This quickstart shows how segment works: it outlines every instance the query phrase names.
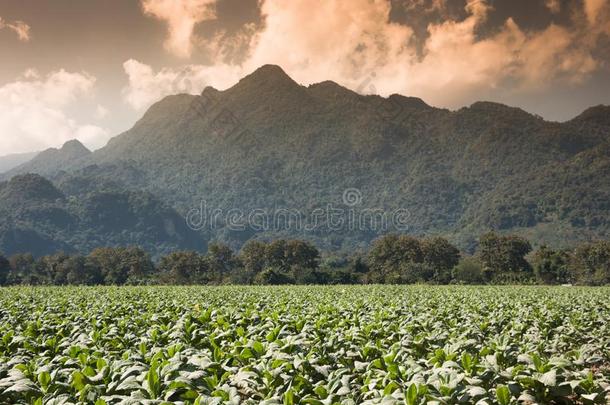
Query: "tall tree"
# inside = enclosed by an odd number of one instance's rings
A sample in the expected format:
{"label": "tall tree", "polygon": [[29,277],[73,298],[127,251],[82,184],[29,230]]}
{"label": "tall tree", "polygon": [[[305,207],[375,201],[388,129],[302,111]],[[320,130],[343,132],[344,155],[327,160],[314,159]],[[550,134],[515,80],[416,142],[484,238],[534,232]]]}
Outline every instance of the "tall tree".
{"label": "tall tree", "polygon": [[249,274],[253,276],[261,272],[265,267],[267,259],[266,254],[267,244],[258,240],[249,240],[242,248],[239,255],[245,271]]}
{"label": "tall tree", "polygon": [[266,256],[266,266],[285,272],[288,272],[289,266],[286,255],[286,247],[287,241],[282,239],[277,239],[267,245],[265,256]]}
{"label": "tall tree", "polygon": [[406,235],[399,235],[391,234],[382,237],[374,241],[368,256],[371,275],[370,280],[374,282],[400,282],[401,274],[408,269],[408,263],[423,263],[423,255],[421,242],[417,239]]}
{"label": "tall tree", "polygon": [[451,282],[451,270],[459,263],[460,257],[460,251],[447,240],[441,237],[426,238],[422,243],[422,250],[424,263],[431,268],[433,273],[431,282],[432,281],[445,284]]}
{"label": "tall tree", "polygon": [[538,282],[546,284],[559,284],[571,282],[568,266],[569,259],[569,255],[566,251],[560,250],[554,250],[545,245],[543,245],[533,254],[532,261],[533,268]]}
{"label": "tall tree", "polygon": [[525,239],[517,236],[500,236],[493,232],[489,232],[481,237],[479,249],[479,256],[483,266],[485,275],[488,280],[503,281],[518,281],[532,274],[531,266],[524,257],[532,250],[531,244]]}
{"label": "tall tree", "polygon": [[213,243],[208,246],[208,251],[206,258],[209,267],[209,271],[217,280],[221,280],[225,276],[232,272],[239,267],[239,262],[238,258],[230,247],[224,244],[217,243]]}
{"label": "tall tree", "polygon": [[35,260],[32,254],[17,254],[10,257],[9,259],[11,270],[8,277],[8,284],[17,284],[28,283],[31,275],[35,270]]}
{"label": "tall tree", "polygon": [[578,246],[575,250],[570,265],[571,273],[575,274],[578,284],[599,285],[610,284],[610,241],[597,241],[599,242],[587,243]]}
{"label": "tall tree", "polygon": [[46,283],[58,285],[63,285],[68,283],[66,268],[62,265],[69,257],[64,253],[59,253],[52,255],[44,256],[38,259],[36,265],[35,278],[42,284]]}
{"label": "tall tree", "polygon": [[168,284],[176,284],[180,285],[193,284],[201,284],[209,282],[209,271],[207,262],[204,257],[193,251],[183,251],[181,252],[174,252],[162,258],[159,263],[158,268],[159,276],[161,281]]}
{"label": "tall tree", "polygon": [[318,249],[312,244],[308,242],[300,240],[288,240],[285,246],[285,252],[286,262],[293,271],[308,270],[316,269],[319,265],[319,261],[320,255]]}
{"label": "tall tree", "polygon": [[64,268],[64,272],[66,275],[66,280],[69,285],[93,285],[98,284],[102,281],[100,269],[86,257],[78,255],[71,256],[60,265]]}
{"label": "tall tree", "polygon": [[103,278],[103,283],[109,285],[136,284],[150,275],[154,271],[154,266],[148,254],[141,249],[134,247],[126,248],[99,248],[92,251],[88,258],[91,265],[98,267]]}

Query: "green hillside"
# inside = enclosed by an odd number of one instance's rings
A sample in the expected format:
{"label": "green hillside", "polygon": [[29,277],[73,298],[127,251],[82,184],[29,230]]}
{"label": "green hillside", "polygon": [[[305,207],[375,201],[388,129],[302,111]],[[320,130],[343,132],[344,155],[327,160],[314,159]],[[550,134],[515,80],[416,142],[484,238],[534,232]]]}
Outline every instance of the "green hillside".
{"label": "green hillside", "polygon": [[[71,159],[69,165],[22,165],[17,172],[35,172],[72,188],[71,193],[92,192],[99,186],[148,192],[185,215],[205,202],[207,209],[238,210],[244,214],[243,223],[254,209],[273,214],[279,209],[298,210],[306,223],[317,210],[327,210],[329,206],[358,214],[365,209],[378,209],[387,214],[405,211],[400,229],[361,226],[333,228],[322,218],[314,229],[277,227],[236,229],[223,221],[200,230],[205,239],[218,239],[236,247],[252,237],[267,238],[288,236],[309,239],[328,249],[364,248],[377,235],[395,230],[416,235],[444,234],[465,249],[471,249],[482,232],[492,229],[535,237],[535,242],[566,246],[576,241],[608,237],[610,220],[610,107],[594,107],[566,123],[549,122],[517,108],[482,101],[456,111],[435,108],[418,99],[394,95],[388,98],[360,95],[329,81],[306,87],[297,84],[277,66],[264,66],[224,92],[207,87],[201,96],[183,95],[169,96],[152,106],[132,129],[112,139],[106,148]],[[355,205],[344,205],[343,196],[347,189],[357,189],[360,197]]]}

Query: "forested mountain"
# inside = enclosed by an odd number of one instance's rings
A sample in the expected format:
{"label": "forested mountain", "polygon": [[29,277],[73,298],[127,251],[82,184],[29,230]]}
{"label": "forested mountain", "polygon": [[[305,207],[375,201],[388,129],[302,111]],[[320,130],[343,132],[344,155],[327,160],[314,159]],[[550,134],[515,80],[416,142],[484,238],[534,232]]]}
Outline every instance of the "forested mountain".
{"label": "forested mountain", "polygon": [[140,246],[156,256],[176,250],[185,249],[204,250],[206,245],[201,236],[188,228],[179,214],[148,193],[144,192],[102,190],[73,194],[68,180],[64,184],[66,192],[61,191],[45,178],[34,174],[17,175],[9,181],[0,184],[0,250],[6,254],[31,253],[37,256],[59,252],[88,252],[99,246]]}
{"label": "forested mountain", "polygon": [[29,160],[7,172],[2,176],[5,178],[10,178],[16,174],[35,173],[39,174],[56,173],[62,170],[71,168],[75,162],[82,158],[86,158],[92,153],[82,143],[77,140],[73,140],[65,143],[60,149],[51,148],[41,152]]}
{"label": "forested mountain", "polygon": [[[610,107],[594,107],[566,123],[549,122],[517,108],[483,101],[457,111],[434,108],[419,99],[394,95],[387,98],[360,95],[329,81],[305,87],[296,83],[277,66],[264,66],[223,92],[207,87],[200,96],[184,95],[169,96],[152,106],[132,129],[112,139],[107,146],[93,153],[79,152],[65,160],[40,154],[34,161],[15,170],[10,174],[34,172],[45,176],[72,195],[108,190],[143,190],[185,215],[204,201],[207,209],[239,209],[246,215],[256,209],[272,213],[279,209],[300,210],[306,223],[315,211],[332,207],[357,210],[378,208],[389,214],[399,209],[408,212],[399,231],[419,235],[443,234],[466,250],[474,247],[476,236],[490,229],[527,235],[534,241],[557,245],[610,236]],[[392,230],[345,226],[331,229],[325,218],[313,229],[279,227],[263,231],[248,226],[242,231],[221,223],[201,231],[205,239],[218,239],[236,247],[251,237],[297,237],[309,239],[327,249],[364,247],[378,235]],[[355,205],[343,203],[345,189],[358,189]]]}

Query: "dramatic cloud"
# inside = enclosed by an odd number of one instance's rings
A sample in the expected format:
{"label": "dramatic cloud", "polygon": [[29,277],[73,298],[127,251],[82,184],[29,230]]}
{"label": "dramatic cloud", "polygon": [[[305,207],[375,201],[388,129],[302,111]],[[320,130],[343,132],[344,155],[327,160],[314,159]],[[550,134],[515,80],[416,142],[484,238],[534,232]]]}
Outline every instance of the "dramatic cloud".
{"label": "dramatic cloud", "polygon": [[261,10],[266,19],[264,29],[254,39],[249,58],[245,64],[249,71],[266,63],[273,63],[283,66],[297,81],[308,83],[328,79],[337,81],[352,87],[357,86],[370,74],[374,71],[379,75],[401,75],[409,65],[415,63],[415,52],[409,45],[413,36],[412,28],[389,21],[390,3],[385,0],[294,0],[290,2],[279,0],[264,0]]}
{"label": "dramatic cloud", "polygon": [[240,78],[241,68],[227,65],[204,66],[198,65],[190,65],[177,69],[165,68],[156,73],[151,66],[132,59],[125,62],[123,66],[125,71],[128,76],[129,84],[123,91],[124,100],[132,107],[137,110],[142,110],[148,107],[165,96],[179,93],[200,94],[207,85],[211,85],[222,88],[233,84]]}
{"label": "dramatic cloud", "polygon": [[[130,85],[125,92],[126,99],[134,107],[143,108],[162,96],[176,91],[197,93],[206,85],[221,87],[264,64],[271,63],[280,65],[298,82],[309,84],[329,79],[361,92],[374,92],[384,95],[395,93],[419,96],[434,104],[453,107],[462,104],[474,96],[501,89],[512,92],[531,92],[542,91],[557,82],[564,84],[583,82],[601,66],[602,61],[596,59],[594,50],[599,36],[610,32],[610,20],[607,0],[584,0],[569,26],[551,24],[542,29],[523,29],[513,18],[507,18],[502,25],[491,30],[481,30],[494,10],[489,0],[465,0],[462,17],[445,15],[443,21],[429,23],[424,41],[418,49],[414,30],[407,25],[392,21],[390,0],[259,0],[264,22],[258,32],[231,40],[214,37],[202,46],[216,56],[216,63],[209,66],[187,66],[183,69],[163,69],[156,73],[148,66],[132,61],[125,63]],[[446,10],[445,0],[412,0],[403,7],[439,12]],[[235,47],[235,42],[246,49],[244,58],[237,63],[224,57]],[[561,13],[561,3],[556,0],[546,0],[549,12]],[[183,44],[192,44],[192,28],[187,38]]]}
{"label": "dramatic cloud", "polygon": [[[496,88],[506,81],[517,82],[517,89],[532,91],[546,86],[558,77],[574,83],[580,81],[598,67],[582,34],[568,28],[552,25],[541,31],[523,30],[510,18],[490,36],[481,37],[478,30],[493,8],[485,0],[469,0],[464,7],[468,17],[460,20],[448,19],[444,22],[428,25],[428,35],[420,56],[413,45],[411,28],[390,21],[390,4],[384,0],[356,0],[348,2],[337,0],[294,0],[288,3],[280,0],[263,0],[262,9],[265,19],[265,29],[255,38],[249,59],[245,65],[250,69],[264,63],[276,63],[281,65],[300,82],[310,83],[329,78],[357,90],[372,72],[376,72],[372,86],[381,94],[401,93],[420,96],[440,105],[457,104],[474,91]],[[601,12],[595,4],[588,13],[598,18]],[[436,7],[442,7],[443,3],[439,2]]]}
{"label": "dramatic cloud", "polygon": [[19,40],[26,42],[30,40],[30,26],[22,21],[18,21],[10,22],[4,21],[0,16],[0,30],[5,28],[11,30],[17,34]]}
{"label": "dramatic cloud", "polygon": [[166,22],[168,26],[168,38],[165,44],[166,49],[171,52],[180,57],[190,57],[192,51],[193,41],[193,32],[196,24],[208,20],[215,18],[215,6],[216,0],[142,0],[142,6],[145,13],[155,17]]}
{"label": "dramatic cloud", "polygon": [[102,146],[108,139],[109,135],[104,129],[94,125],[83,125],[68,117],[64,110],[70,106],[82,101],[92,89],[95,83],[95,78],[85,73],[72,73],[61,70],[53,72],[41,78],[35,70],[27,70],[19,80],[0,87],[0,155],[39,150],[51,147],[56,147],[71,139],[79,139],[88,146],[94,148]]}

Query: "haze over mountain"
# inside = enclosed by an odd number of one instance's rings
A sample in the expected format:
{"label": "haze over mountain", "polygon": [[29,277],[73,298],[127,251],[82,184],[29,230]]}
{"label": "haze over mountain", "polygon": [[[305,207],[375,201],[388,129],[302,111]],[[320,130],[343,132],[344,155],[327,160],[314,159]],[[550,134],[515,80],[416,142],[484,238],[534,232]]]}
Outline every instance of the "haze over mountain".
{"label": "haze over mountain", "polygon": [[[47,151],[3,176],[7,179],[16,174],[37,173],[53,181],[62,192],[75,196],[107,190],[115,192],[143,191],[184,215],[204,204],[209,211],[239,209],[246,216],[255,209],[271,213],[279,209],[299,210],[306,222],[316,210],[327,209],[329,204],[346,210],[379,209],[386,213],[409,212],[400,231],[418,235],[443,234],[468,250],[481,232],[491,229],[530,236],[535,242],[565,245],[579,240],[608,237],[610,221],[610,106],[593,107],[565,123],[549,122],[520,109],[482,101],[456,111],[434,108],[419,99],[395,95],[386,98],[360,95],[329,81],[305,87],[295,82],[278,67],[266,65],[223,92],[207,87],[200,96],[181,94],[167,97],[152,106],[132,129],[112,139],[106,147],[92,153],[74,141],[60,149]],[[310,239],[327,249],[364,247],[377,235],[390,231],[366,227],[330,229],[327,217],[315,229],[281,226],[263,231],[249,227],[242,231],[223,223],[200,230],[204,239],[218,239],[238,246],[251,237],[295,236]],[[342,194],[349,189],[357,189],[361,198],[355,205],[345,205]],[[0,199],[14,198],[5,190]]]}
{"label": "haze over mountain", "polygon": [[79,159],[87,156],[91,153],[82,143],[77,140],[72,140],[67,142],[60,148],[51,148],[37,154],[30,159],[19,165],[13,168],[3,175],[5,178],[9,178],[18,173],[53,173],[64,169],[68,169]]}
{"label": "haze over mountain", "polygon": [[9,154],[11,155],[0,156],[0,174],[8,171],[18,166],[29,161],[35,157],[39,152],[29,152],[31,153]]}

